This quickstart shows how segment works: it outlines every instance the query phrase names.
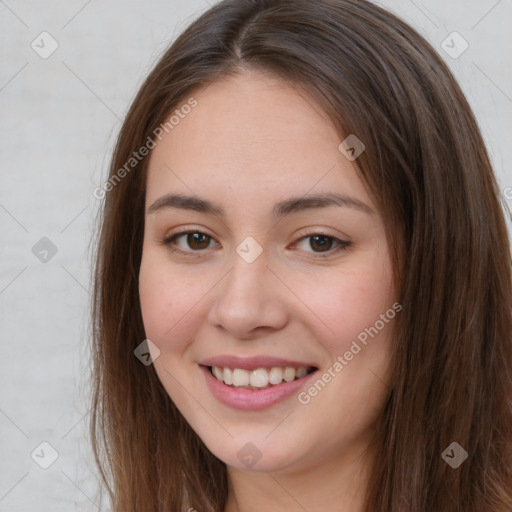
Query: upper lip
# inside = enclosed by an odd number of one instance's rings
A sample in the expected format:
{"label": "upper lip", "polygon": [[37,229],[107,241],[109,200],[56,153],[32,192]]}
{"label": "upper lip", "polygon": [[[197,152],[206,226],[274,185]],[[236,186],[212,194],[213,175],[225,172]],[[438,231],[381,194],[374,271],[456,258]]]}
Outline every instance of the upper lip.
{"label": "upper lip", "polygon": [[297,369],[302,367],[309,368],[316,368],[315,364],[267,356],[240,357],[231,355],[220,355],[206,359],[199,363],[204,366],[217,366],[225,368],[235,368],[248,370],[252,370],[260,368],[283,367],[293,367]]}

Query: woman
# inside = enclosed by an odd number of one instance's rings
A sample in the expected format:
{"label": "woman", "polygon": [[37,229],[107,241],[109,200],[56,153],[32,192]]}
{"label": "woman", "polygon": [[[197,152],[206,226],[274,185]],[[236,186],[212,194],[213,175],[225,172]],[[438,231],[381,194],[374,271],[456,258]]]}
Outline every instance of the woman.
{"label": "woman", "polygon": [[96,456],[116,512],[188,510],[226,512],[258,510],[423,511],[510,511],[512,507],[512,373],[510,249],[496,181],[473,114],[450,72],[428,43],[404,22],[369,2],[358,0],[223,0],[195,21],[170,47],[142,86],[121,129],[108,180],[97,258],[94,307],[94,390],[91,428]]}

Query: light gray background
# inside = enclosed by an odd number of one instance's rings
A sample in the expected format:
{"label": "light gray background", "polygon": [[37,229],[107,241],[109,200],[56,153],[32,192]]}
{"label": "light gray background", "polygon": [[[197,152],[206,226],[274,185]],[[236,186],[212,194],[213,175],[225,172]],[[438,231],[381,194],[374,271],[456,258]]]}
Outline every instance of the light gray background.
{"label": "light gray background", "polygon": [[[0,512],[58,512],[108,510],[108,503],[98,501],[96,469],[93,464],[87,434],[87,338],[91,259],[89,244],[99,202],[91,192],[104,181],[113,142],[131,100],[159,55],[188,23],[209,7],[207,0],[99,1],[70,1],[0,0],[0,146],[1,164],[0,213]],[[421,32],[441,53],[459,80],[475,112],[489,148],[502,189],[511,186],[512,83],[510,57],[512,50],[512,0],[400,0],[379,2],[399,14]],[[455,30],[469,43],[469,48],[456,60],[441,50],[441,42]],[[46,30],[58,43],[58,48],[48,59],[42,59],[30,46]],[[31,249],[43,237],[50,238],[58,253],[43,263]],[[31,457],[41,463],[50,459],[50,450],[38,446],[45,440],[58,451],[58,459],[47,469],[42,469]]]}

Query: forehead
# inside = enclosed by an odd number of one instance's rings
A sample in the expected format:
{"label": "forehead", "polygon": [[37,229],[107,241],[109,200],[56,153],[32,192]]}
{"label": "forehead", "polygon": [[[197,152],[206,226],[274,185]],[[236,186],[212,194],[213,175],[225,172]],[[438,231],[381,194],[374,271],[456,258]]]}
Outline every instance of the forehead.
{"label": "forehead", "polygon": [[147,189],[147,201],[155,199],[164,192],[176,191],[221,197],[228,192],[233,196],[243,197],[248,208],[251,199],[277,201],[280,197],[305,194],[309,191],[322,192],[337,191],[343,193],[359,195],[362,200],[371,203],[352,163],[339,152],[338,147],[342,139],[325,113],[312,99],[289,84],[273,76],[254,72],[220,79],[207,86],[195,90],[182,101],[183,106],[191,97],[198,103],[191,109],[185,109],[177,122],[169,132],[165,133],[152,151],[148,172]]}

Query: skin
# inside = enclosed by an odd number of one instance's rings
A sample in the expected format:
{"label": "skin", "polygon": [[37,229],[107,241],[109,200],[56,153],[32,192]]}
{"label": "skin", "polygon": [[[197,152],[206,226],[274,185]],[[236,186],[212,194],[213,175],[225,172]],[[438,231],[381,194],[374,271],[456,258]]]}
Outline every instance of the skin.
{"label": "skin", "polygon": [[[177,407],[211,452],[227,464],[230,486],[226,512],[266,510],[315,511],[333,510],[354,512],[362,510],[367,474],[375,454],[370,441],[387,393],[393,321],[389,322],[306,406],[294,396],[259,412],[235,410],[218,402],[209,389],[197,363],[208,357],[224,354],[243,356],[266,355],[314,363],[322,375],[367,326],[371,326],[396,302],[390,257],[382,220],[356,172],[355,165],[337,149],[342,139],[318,105],[283,81],[261,73],[244,71],[240,76],[224,78],[193,92],[198,104],[152,151],[148,168],[145,227],[139,291],[146,336],[161,350],[153,365],[161,381]],[[346,194],[369,206],[373,214],[346,205],[306,210],[276,220],[271,216],[274,204],[287,198],[323,192]],[[225,218],[200,212],[168,208],[147,212],[154,201],[171,192],[198,196],[216,202],[226,210]],[[235,250],[248,235],[256,239],[264,252],[250,265]],[[196,243],[185,235],[174,241],[174,247],[186,253],[173,252],[162,241],[181,227],[213,237]],[[319,233],[351,243],[339,252],[332,241],[328,258],[311,237]],[[250,441],[261,452],[261,458],[250,470],[236,455]]]}

